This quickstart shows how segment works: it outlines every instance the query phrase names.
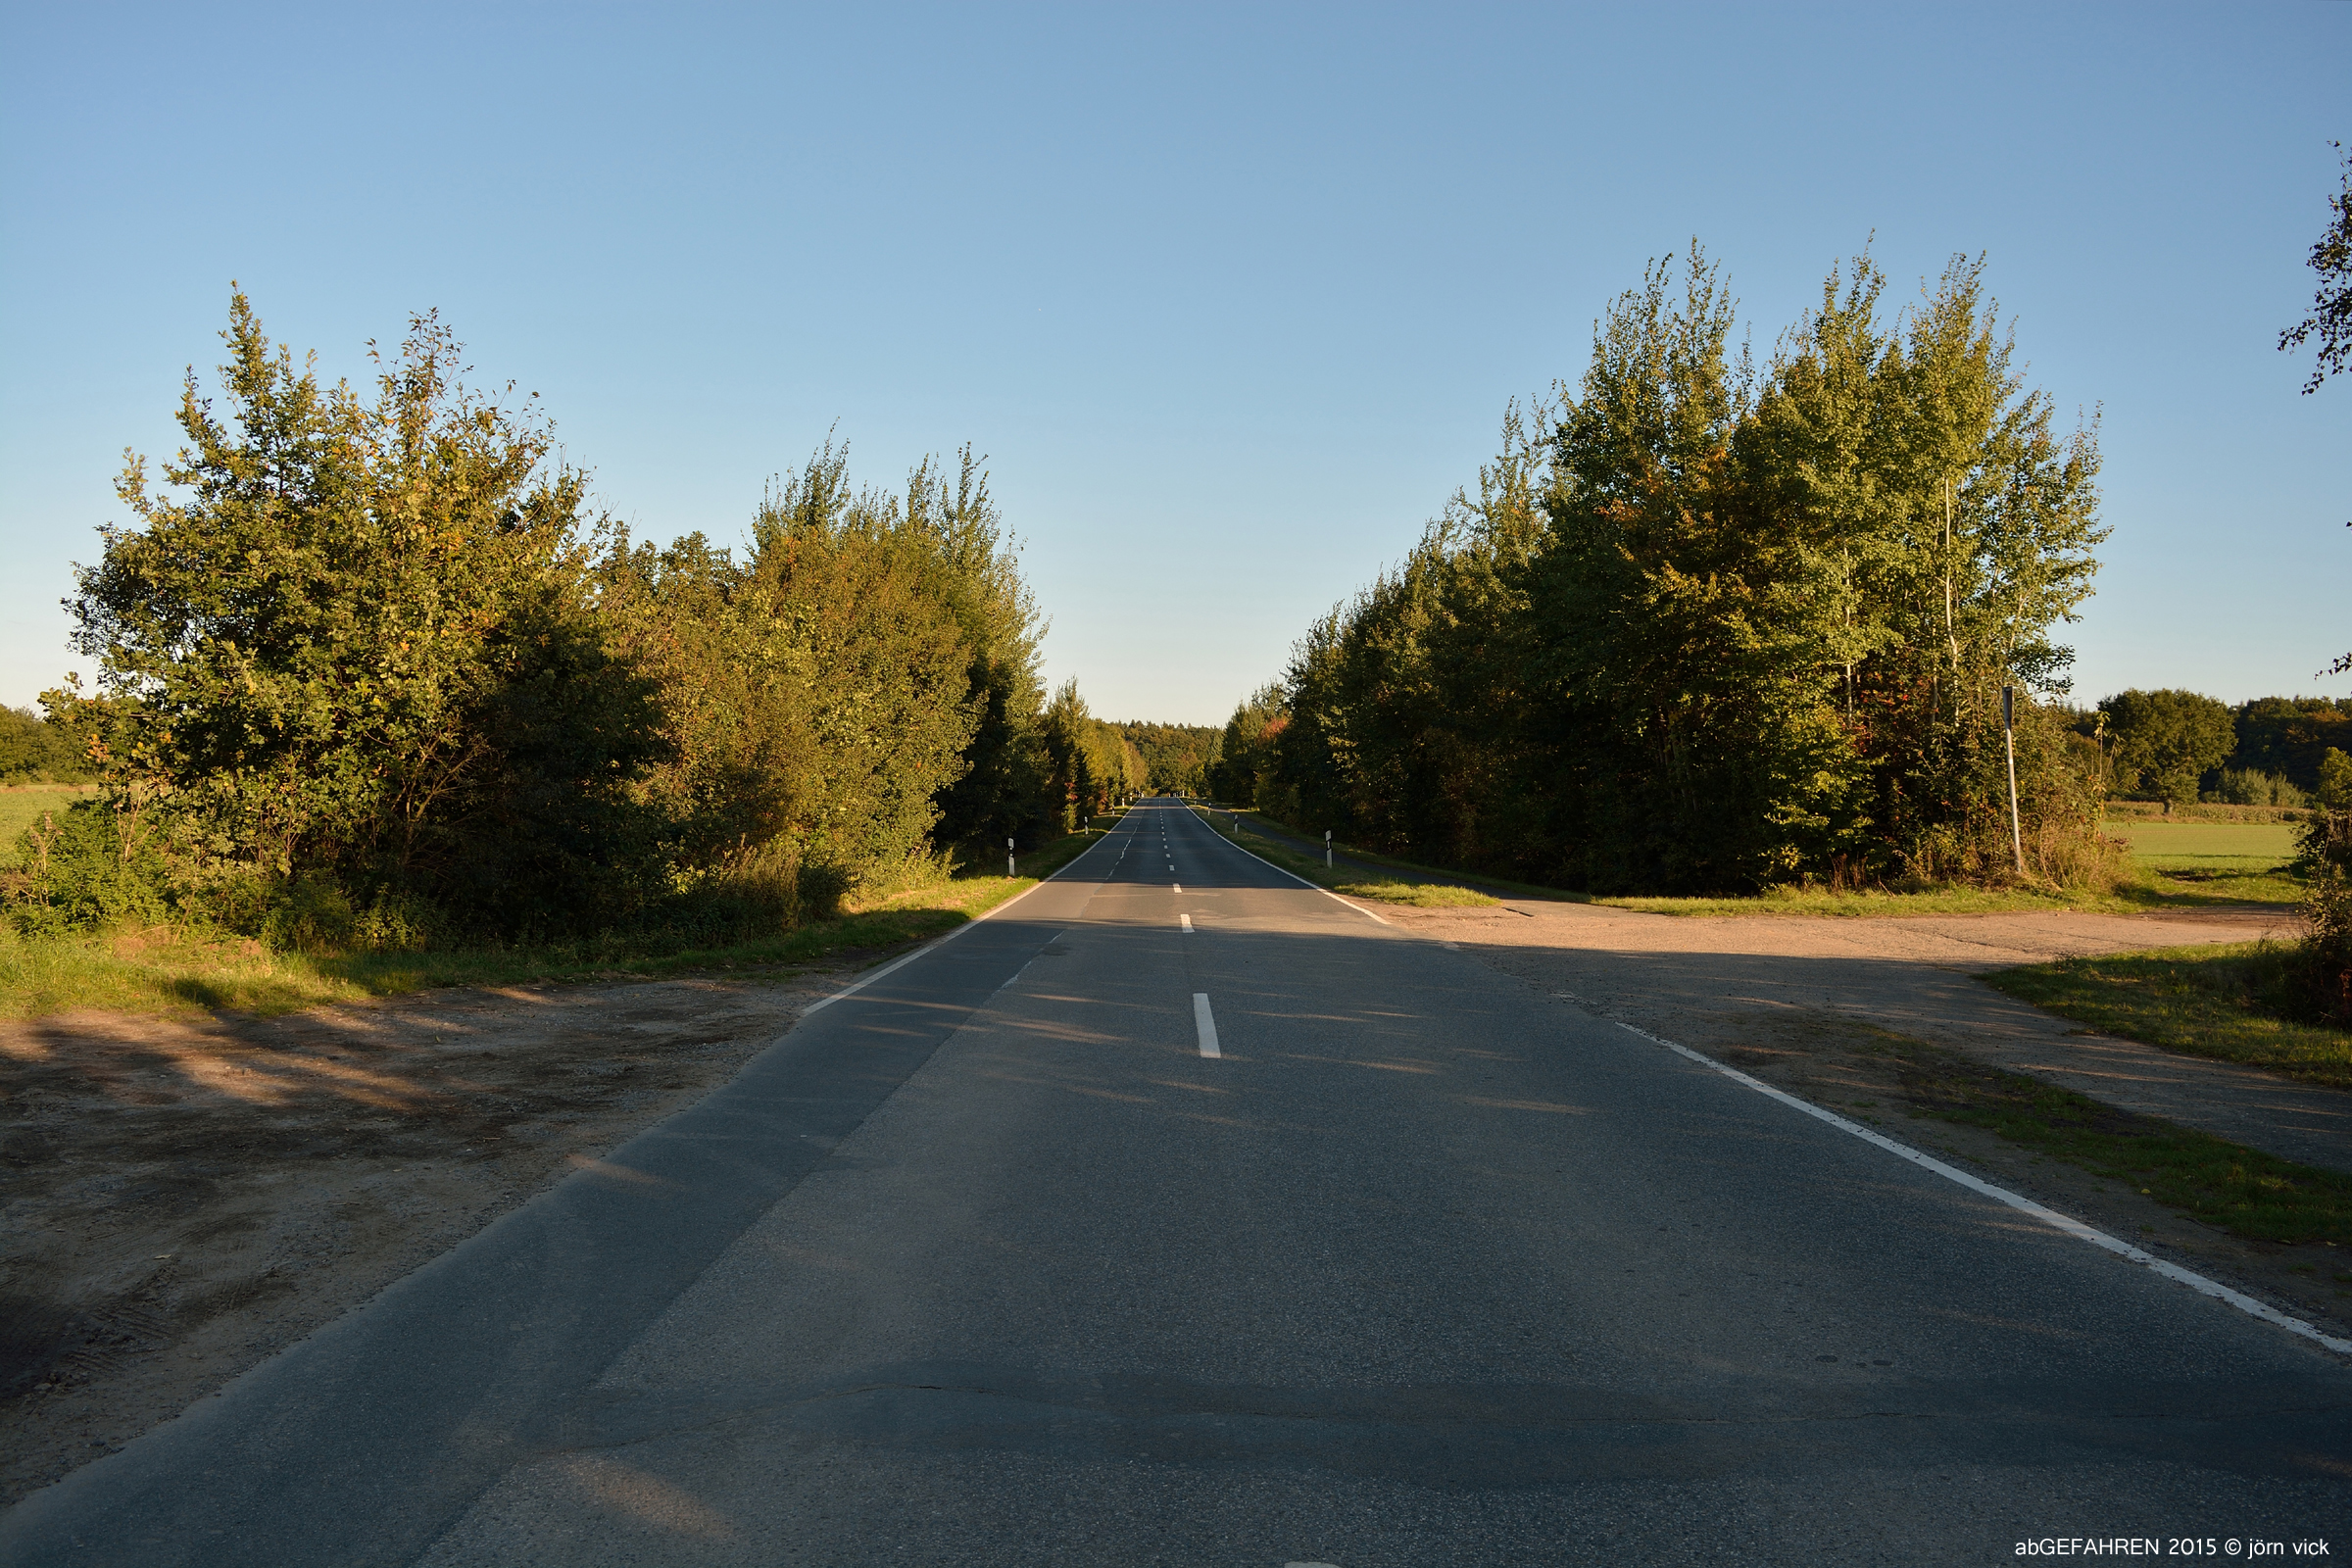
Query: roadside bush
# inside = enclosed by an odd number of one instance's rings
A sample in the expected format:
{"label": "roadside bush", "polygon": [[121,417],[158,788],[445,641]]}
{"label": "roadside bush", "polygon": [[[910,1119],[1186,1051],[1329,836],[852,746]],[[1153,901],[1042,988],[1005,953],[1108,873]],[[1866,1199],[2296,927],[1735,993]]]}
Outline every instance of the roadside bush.
{"label": "roadside bush", "polygon": [[646,924],[669,928],[675,935],[717,944],[758,941],[783,935],[813,921],[835,918],[857,878],[841,864],[808,858],[797,839],[781,836],[763,843],[742,845],[707,875],[647,917]]}
{"label": "roadside bush", "polygon": [[2225,768],[2220,773],[2220,788],[2215,792],[2216,804],[2287,808],[2301,808],[2307,804],[2308,798],[2303,790],[2286,778],[2257,769]]}
{"label": "roadside bush", "polygon": [[172,914],[170,866],[145,824],[104,802],[79,802],[58,816],[47,815],[20,836],[18,849],[23,869],[9,898],[10,915],[26,935],[51,936],[158,924]]}
{"label": "roadside bush", "polygon": [[2319,805],[2340,811],[2352,811],[2352,757],[2333,747],[2326,749],[2321,759],[2318,771],[2319,784],[2317,798]]}
{"label": "roadside bush", "polygon": [[2303,945],[2321,1005],[2335,1019],[2352,1024],[2352,810],[2315,811],[2299,837],[2299,867],[2309,879],[2306,906],[2307,933]]}
{"label": "roadside bush", "polygon": [[420,899],[386,886],[365,905],[357,904],[338,882],[313,872],[284,878],[238,868],[219,871],[208,881],[182,892],[178,904],[183,917],[260,941],[273,950],[318,956],[423,951],[449,924],[443,912]]}

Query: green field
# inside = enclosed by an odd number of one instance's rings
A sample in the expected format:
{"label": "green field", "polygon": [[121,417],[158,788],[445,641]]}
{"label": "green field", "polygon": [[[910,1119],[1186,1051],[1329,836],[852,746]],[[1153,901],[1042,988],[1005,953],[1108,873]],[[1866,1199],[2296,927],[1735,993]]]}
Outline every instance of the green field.
{"label": "green field", "polygon": [[2168,891],[2214,900],[2281,903],[2294,903],[2301,897],[2301,886],[2283,872],[2294,858],[2298,828],[2290,824],[2109,819],[2103,827],[2131,845],[2131,860]]}
{"label": "green field", "polygon": [[2297,826],[2283,823],[2245,823],[2135,821],[2110,821],[2106,825],[2107,831],[2130,842],[2133,859],[2167,865],[2204,865],[2249,872],[2273,869],[2294,858]]}
{"label": "green field", "polygon": [[0,868],[18,864],[18,841],[24,829],[33,825],[43,811],[62,812],[76,799],[94,793],[95,785],[31,785],[0,789]]}

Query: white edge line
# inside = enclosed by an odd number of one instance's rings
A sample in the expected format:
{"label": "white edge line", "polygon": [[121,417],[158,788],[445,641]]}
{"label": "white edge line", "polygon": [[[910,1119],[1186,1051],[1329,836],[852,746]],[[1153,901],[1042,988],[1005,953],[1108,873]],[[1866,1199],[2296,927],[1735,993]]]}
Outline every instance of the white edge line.
{"label": "white edge line", "polygon": [[1981,1195],[1995,1200],[2065,1234],[2104,1250],[2264,1321],[2342,1354],[2352,1354],[2352,1342],[2330,1336],[2308,1322],[2289,1316],[2263,1302],[2014,1193],[2000,1188],[1736,1069],[1705,1054],[1616,1019],[1622,1028]]}
{"label": "white edge line", "polygon": [[1384,926],[1391,926],[1392,922],[1327,889],[1321,887],[1250,852],[1204,821],[1203,825],[1209,826],[1213,836],[1226,845],[1310,889]]}
{"label": "white edge line", "polygon": [[1221,1058],[1221,1052],[1208,995],[1203,993],[1194,993],[1193,998],[1200,1056],[1206,1058]]}
{"label": "white edge line", "polygon": [[1107,834],[1105,839],[1090,846],[1065,864],[1020,893],[897,959],[872,971],[840,990],[810,1004],[800,1016],[804,1019],[814,1012],[849,997],[974,928],[978,924],[1010,907],[1051,881],[1059,878],[1107,841]]}

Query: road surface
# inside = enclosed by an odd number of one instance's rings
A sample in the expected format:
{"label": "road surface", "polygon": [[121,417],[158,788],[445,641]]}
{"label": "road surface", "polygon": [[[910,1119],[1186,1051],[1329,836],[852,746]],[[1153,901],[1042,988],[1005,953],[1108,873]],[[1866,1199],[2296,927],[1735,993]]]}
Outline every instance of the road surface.
{"label": "road surface", "polygon": [[1086,1563],[1422,1565],[1509,1563],[2015,1561],[2020,1543],[2086,1538],[2352,1546],[2352,1369],[2328,1349],[2103,1251],[1620,1027],[1294,880],[1224,843],[1172,802],[1147,801],[1060,877],[809,1016],[723,1091],[633,1142],[170,1425],[25,1502],[0,1528],[0,1562],[134,1564]]}

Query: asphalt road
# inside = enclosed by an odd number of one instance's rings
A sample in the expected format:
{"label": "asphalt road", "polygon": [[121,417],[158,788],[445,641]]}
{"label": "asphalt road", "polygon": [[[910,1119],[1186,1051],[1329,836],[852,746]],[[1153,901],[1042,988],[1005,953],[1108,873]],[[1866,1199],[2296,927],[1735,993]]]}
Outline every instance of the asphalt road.
{"label": "asphalt road", "polygon": [[964,1563],[1398,1564],[2015,1561],[2019,1542],[2076,1538],[2333,1544],[2352,1553],[2352,1370],[2328,1351],[2074,1240],[1633,1034],[1299,884],[1229,847],[1171,803],[1147,802],[1060,878],[809,1017],[725,1090],[627,1146],[176,1421],[24,1504],[0,1526],[0,1563]]}

